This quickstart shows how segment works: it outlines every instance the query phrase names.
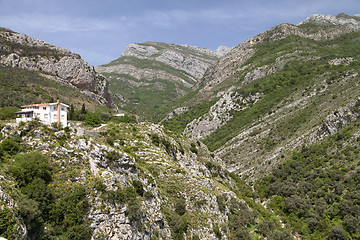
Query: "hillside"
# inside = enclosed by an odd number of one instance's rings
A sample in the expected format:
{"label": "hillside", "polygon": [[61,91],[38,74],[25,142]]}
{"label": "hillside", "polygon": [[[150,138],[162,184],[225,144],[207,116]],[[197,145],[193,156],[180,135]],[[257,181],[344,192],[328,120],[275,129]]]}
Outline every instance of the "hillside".
{"label": "hillside", "polygon": [[258,226],[269,221],[274,222],[273,236],[290,236],[290,232],[282,228],[278,218],[248,197],[250,189],[242,180],[225,170],[213,158],[202,144],[163,129],[160,125],[144,123],[110,123],[102,128],[99,136],[83,135],[80,127],[63,129],[49,128],[34,121],[14,128],[10,125],[1,126],[0,142],[0,202],[3,207],[0,213],[0,235],[9,239],[14,239],[18,236],[33,239],[172,239],[247,239],[260,237],[264,232]]}
{"label": "hillside", "polygon": [[360,131],[360,125],[359,121],[348,126],[317,144],[308,145],[293,153],[274,169],[269,174],[256,184],[256,190],[269,209],[281,216],[284,222],[301,236],[301,239],[359,239],[360,235],[359,216],[360,212],[360,167],[359,155]]}
{"label": "hillside", "polygon": [[[84,62],[78,54],[73,53],[66,49],[58,47],[30,37],[26,35],[17,33],[5,28],[0,28],[0,50],[1,86],[0,91],[6,94],[2,96],[1,106],[18,106],[25,103],[27,104],[31,101],[40,102],[46,100],[59,98],[63,101],[69,103],[71,98],[74,97],[74,104],[80,102],[85,103],[91,108],[95,108],[96,105],[101,105],[109,107],[113,107],[112,99],[108,87],[108,83],[104,77],[96,73],[93,67]],[[7,98],[4,96],[12,96]]]}
{"label": "hillside", "polygon": [[110,89],[114,96],[114,102],[121,108],[128,112],[136,114],[147,120],[158,121],[164,117],[166,112],[170,110],[174,100],[190,91],[196,86],[208,67],[213,64],[222,56],[227,53],[230,49],[226,47],[220,47],[217,51],[186,45],[181,45],[166,43],[150,42],[139,44],[129,44],[121,56],[121,57],[107,64],[96,67],[96,70],[106,76],[110,84]]}
{"label": "hillside", "polygon": [[169,128],[203,141],[215,155],[225,162],[229,170],[252,179],[262,175],[266,171],[279,162],[291,151],[304,145],[314,143],[334,133],[357,119],[360,114],[356,108],[359,101],[359,67],[360,47],[359,18],[341,15],[336,16],[315,15],[298,25],[282,24],[252,38],[236,47],[216,64],[208,69],[202,80],[202,85],[196,92],[183,97],[176,106],[190,109],[163,123]]}

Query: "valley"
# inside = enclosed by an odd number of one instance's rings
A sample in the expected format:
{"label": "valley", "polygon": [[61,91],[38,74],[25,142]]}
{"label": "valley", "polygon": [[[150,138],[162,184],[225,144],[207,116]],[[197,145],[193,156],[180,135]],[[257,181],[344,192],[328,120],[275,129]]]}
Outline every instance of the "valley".
{"label": "valley", "polygon": [[[271,239],[360,239],[360,166],[360,88],[359,83],[360,55],[360,17],[341,14],[336,16],[315,14],[297,25],[280,24],[232,48],[220,47],[215,51],[194,46],[155,42],[130,43],[120,57],[104,65],[91,67],[78,54],[6,29],[0,29],[0,130],[0,236],[10,239]],[[29,103],[53,102],[58,99],[75,107],[71,120],[73,124],[64,128],[42,125],[37,121],[15,124],[9,118],[20,106]]]}

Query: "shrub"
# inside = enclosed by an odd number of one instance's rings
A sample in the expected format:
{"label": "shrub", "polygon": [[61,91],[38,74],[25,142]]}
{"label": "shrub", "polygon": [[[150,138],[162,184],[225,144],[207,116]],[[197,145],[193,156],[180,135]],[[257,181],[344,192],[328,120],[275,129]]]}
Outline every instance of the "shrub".
{"label": "shrub", "polygon": [[128,204],[127,208],[125,212],[126,216],[128,217],[131,222],[139,223],[141,219],[142,215],[142,212],[140,208],[140,201],[138,198],[134,198],[128,202]]}
{"label": "shrub", "polygon": [[9,167],[9,172],[16,180],[18,185],[21,187],[27,186],[29,184],[36,178],[42,179],[47,183],[51,182],[51,175],[50,168],[48,162],[48,158],[45,156],[38,152],[33,152],[29,154],[18,154],[15,156],[15,160]]}
{"label": "shrub", "polygon": [[219,209],[220,212],[224,212],[226,208],[226,202],[224,197],[220,195],[218,196],[216,196]]}
{"label": "shrub", "polygon": [[11,155],[13,155],[17,153],[19,151],[20,147],[17,143],[12,140],[8,138],[4,140],[3,140],[0,145],[0,152]]}
{"label": "shrub", "polygon": [[106,190],[106,187],[101,178],[96,178],[94,183],[94,187],[97,191],[102,192]]}
{"label": "shrub", "polygon": [[88,112],[85,117],[85,119],[84,124],[88,126],[95,127],[100,125],[102,121],[99,115],[95,113],[92,113]]}
{"label": "shrub", "polygon": [[26,224],[28,230],[28,234],[31,236],[35,236],[36,239],[40,233],[41,229],[41,223],[42,221],[41,212],[39,209],[39,203],[36,201],[27,197],[22,195],[18,200],[19,210],[19,212],[21,216]]}
{"label": "shrub", "polygon": [[143,196],[144,192],[143,185],[140,181],[136,180],[134,180],[132,184],[133,184],[134,187],[136,192],[139,196]]}
{"label": "shrub", "polygon": [[114,146],[114,139],[112,137],[108,136],[106,139],[107,144],[111,145],[109,146]]}
{"label": "shrub", "polygon": [[219,239],[221,239],[222,234],[221,233],[219,226],[216,224],[213,225],[213,230],[215,234],[215,236]]}
{"label": "shrub", "polygon": [[110,121],[118,123],[122,122],[127,123],[136,123],[137,121],[136,122],[136,117],[133,115],[129,115],[125,114],[124,116],[116,116],[112,118],[111,119]]}
{"label": "shrub", "polygon": [[14,219],[14,213],[9,209],[5,207],[6,208],[1,209],[0,212],[0,236],[2,236],[8,239],[16,239],[17,233],[17,227],[18,227],[15,220]]}
{"label": "shrub", "polygon": [[347,237],[346,233],[341,226],[337,225],[335,226],[333,226],[330,230],[328,237],[329,240],[343,240],[347,239]]}
{"label": "shrub", "polygon": [[90,205],[87,198],[85,188],[83,187],[78,187],[77,189],[66,194],[55,204],[52,207],[50,211],[50,220],[53,226],[61,226],[62,230],[61,229],[61,234],[64,232],[71,232],[72,227],[81,225],[85,224],[84,218],[87,213],[89,209]]}
{"label": "shrub", "polygon": [[192,152],[196,154],[198,153],[198,151],[196,147],[195,143],[191,143],[190,150]]}
{"label": "shrub", "polygon": [[160,142],[160,139],[158,135],[154,133],[151,135],[152,142],[154,145],[159,146]]}
{"label": "shrub", "polygon": [[185,214],[186,210],[186,200],[184,198],[180,197],[178,198],[177,198],[174,206],[175,208],[175,212],[181,216]]}

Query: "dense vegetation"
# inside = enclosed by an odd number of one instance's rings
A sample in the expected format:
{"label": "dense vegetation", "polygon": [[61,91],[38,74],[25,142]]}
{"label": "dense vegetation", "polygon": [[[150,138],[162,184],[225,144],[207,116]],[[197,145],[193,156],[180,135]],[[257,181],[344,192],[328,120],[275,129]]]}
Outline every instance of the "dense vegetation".
{"label": "dense vegetation", "polygon": [[[1,171],[5,170],[14,178],[16,188],[12,189],[18,204],[18,210],[15,214],[22,218],[27,228],[29,237],[33,239],[86,239],[90,238],[92,230],[88,227],[88,222],[86,222],[84,217],[89,209],[89,200],[87,197],[87,188],[80,185],[71,187],[66,187],[61,190],[53,188],[53,177],[57,172],[58,166],[49,160],[48,156],[44,155],[39,152],[35,151],[27,153],[27,147],[21,143],[21,138],[7,138],[0,143]],[[14,227],[14,212],[10,213],[6,207],[1,213],[0,230],[0,235],[14,240],[18,231]],[[29,126],[33,128],[39,126],[35,121]]]}
{"label": "dense vegetation", "polygon": [[360,227],[359,223],[360,209],[360,190],[359,147],[360,139],[358,136],[360,123],[357,122],[320,143],[309,146],[305,146],[299,151],[294,153],[291,158],[286,160],[276,168],[272,172],[269,176],[258,182],[256,188],[262,198],[271,200],[267,205],[284,219],[287,225],[302,235],[302,239],[358,239],[360,236]]}

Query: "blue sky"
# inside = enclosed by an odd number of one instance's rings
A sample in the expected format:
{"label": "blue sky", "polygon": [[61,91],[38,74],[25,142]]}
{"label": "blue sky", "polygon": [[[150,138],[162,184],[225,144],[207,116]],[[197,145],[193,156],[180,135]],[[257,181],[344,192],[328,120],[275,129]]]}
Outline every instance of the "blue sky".
{"label": "blue sky", "polygon": [[80,0],[0,0],[0,26],[9,28],[13,30],[67,49],[80,54],[85,61],[95,66],[107,63],[119,57],[127,44],[154,41],[187,44],[214,50],[220,45],[235,46],[257,34],[281,23],[297,24],[311,15],[316,13],[336,15],[342,12],[351,15],[360,14],[360,0],[221,0]]}

